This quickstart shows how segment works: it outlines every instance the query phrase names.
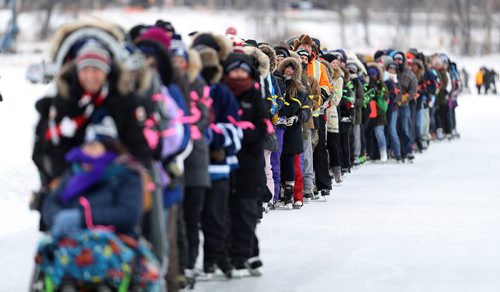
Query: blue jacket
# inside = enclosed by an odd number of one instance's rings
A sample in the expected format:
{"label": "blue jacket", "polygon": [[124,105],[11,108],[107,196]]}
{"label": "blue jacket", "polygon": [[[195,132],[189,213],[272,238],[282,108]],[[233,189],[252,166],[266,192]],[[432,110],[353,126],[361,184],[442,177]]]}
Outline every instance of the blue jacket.
{"label": "blue jacket", "polygon": [[215,151],[225,151],[225,156],[223,161],[214,161],[211,156],[209,170],[211,181],[228,178],[231,171],[238,167],[238,159],[236,155],[241,148],[241,142],[243,135],[241,128],[237,127],[229,121],[228,117],[232,117],[236,121],[240,121],[239,112],[240,108],[237,100],[228,87],[223,84],[220,83],[211,85],[211,96],[213,100],[213,104],[212,108],[213,122],[221,133],[209,128],[208,134],[211,153]]}
{"label": "blue jacket", "polygon": [[[113,163],[109,167],[114,174],[95,185],[82,195],[89,201],[91,207],[92,219],[94,225],[114,226],[116,232],[135,237],[139,237],[136,229],[139,225],[142,215],[143,201],[142,197],[143,193],[141,178],[139,173],[122,164]],[[43,205],[42,219],[50,229],[58,212],[64,209],[72,209],[76,208],[80,210],[82,215],[81,222],[85,222],[83,207],[80,205],[78,197],[72,199],[67,205],[63,205],[60,199],[60,193],[66,184],[71,175],[71,171],[67,171],[63,176],[57,188],[49,194]]]}

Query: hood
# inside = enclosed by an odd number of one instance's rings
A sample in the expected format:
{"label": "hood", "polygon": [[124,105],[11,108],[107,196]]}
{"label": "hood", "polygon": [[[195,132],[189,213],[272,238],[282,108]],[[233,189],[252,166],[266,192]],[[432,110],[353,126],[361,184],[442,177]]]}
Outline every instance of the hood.
{"label": "hood", "polygon": [[379,74],[378,82],[383,82],[384,80],[384,71],[381,66],[377,63],[373,62],[369,62],[366,66],[366,68],[368,68],[372,67],[376,68]]}
{"label": "hood", "polygon": [[71,23],[65,24],[58,29],[53,38],[49,53],[50,58],[58,68],[61,68],[65,62],[74,58],[72,50],[75,44],[77,44],[83,39],[89,38],[91,37],[99,40],[108,50],[112,55],[112,59],[121,61],[124,56],[123,49],[121,44],[125,39],[125,33],[116,25],[108,22],[89,20],[81,20]]}
{"label": "hood", "polygon": [[[365,67],[361,61],[354,55],[349,57],[346,63],[346,65],[349,63],[354,63],[358,67],[358,76],[362,75],[367,76],[367,72]],[[359,74],[360,72],[363,74]]]}
{"label": "hood", "polygon": [[188,51],[189,65],[188,70],[189,82],[192,83],[199,75],[203,66],[202,61],[200,55],[196,50],[190,49]]}
{"label": "hood", "polygon": [[339,67],[339,68],[342,72],[342,75],[344,82],[345,83],[349,81],[350,81],[350,75],[347,69],[343,67]]}
{"label": "hood", "polygon": [[278,71],[282,76],[287,66],[292,66],[295,70],[292,79],[296,82],[300,83],[301,81],[302,71],[302,67],[300,61],[292,57],[288,57],[283,60],[280,64],[278,68]]}
{"label": "hood", "polygon": [[[233,45],[229,39],[222,35],[218,35],[211,33],[199,33],[193,36],[193,47],[200,45],[208,46],[215,50],[218,54],[221,61],[225,60],[233,50]],[[201,39],[209,39],[214,41],[214,42],[218,48],[217,50],[210,45]]]}
{"label": "hood", "polygon": [[259,47],[260,50],[265,54],[266,54],[269,59],[269,68],[270,72],[274,72],[277,68],[276,67],[276,53],[274,49],[270,46],[266,44],[261,44]]}
{"label": "hood", "polygon": [[259,48],[253,47],[247,46],[249,47],[244,47],[244,51],[246,55],[250,56],[253,59],[255,68],[257,68],[259,72],[260,75],[264,78],[268,76],[269,75],[269,71],[270,61],[267,55],[263,53]]}
{"label": "hood", "polygon": [[223,73],[223,68],[220,62],[219,55],[216,50],[206,46],[200,46],[195,48],[199,54],[201,61],[202,69],[207,68],[214,68],[215,74],[213,78],[208,82],[211,84],[217,83],[221,80]]}

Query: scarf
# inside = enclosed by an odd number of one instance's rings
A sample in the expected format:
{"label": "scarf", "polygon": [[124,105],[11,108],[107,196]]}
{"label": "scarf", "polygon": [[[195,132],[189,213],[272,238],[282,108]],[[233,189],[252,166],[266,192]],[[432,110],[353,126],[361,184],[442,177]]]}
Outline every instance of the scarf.
{"label": "scarf", "polygon": [[[96,158],[86,155],[80,147],[75,147],[67,153],[65,158],[67,162],[73,163],[73,168],[75,172],[68,180],[64,188],[60,194],[60,198],[63,204],[68,204],[73,198],[83,195],[81,194],[97,183],[105,179],[105,173],[106,167],[118,157],[118,154],[110,151],[106,152],[101,156]],[[82,163],[89,164],[92,168],[89,170],[83,170],[81,166]]]}
{"label": "scarf", "polygon": [[236,79],[225,76],[224,78],[224,82],[231,90],[234,94],[235,96],[239,96],[244,92],[250,89],[254,86],[255,82],[254,81],[251,77],[245,78],[240,78]]}

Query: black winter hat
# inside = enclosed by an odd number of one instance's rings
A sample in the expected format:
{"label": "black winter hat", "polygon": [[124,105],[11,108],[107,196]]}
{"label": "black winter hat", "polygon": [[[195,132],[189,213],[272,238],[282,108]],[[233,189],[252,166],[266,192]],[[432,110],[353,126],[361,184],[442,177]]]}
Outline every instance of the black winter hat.
{"label": "black winter hat", "polygon": [[161,20],[162,19],[158,20],[157,20],[155,24],[156,27],[159,27],[163,29],[168,32],[172,32],[170,33],[174,34],[176,33],[175,29],[171,23],[172,22]]}
{"label": "black winter hat", "polygon": [[333,52],[337,52],[341,54],[343,59],[343,62],[347,62],[347,56],[344,50],[342,49],[338,49]]}
{"label": "black winter hat", "polygon": [[130,41],[134,42],[140,35],[148,29],[151,27],[148,25],[140,24],[131,28],[128,33],[128,37],[130,38]]}
{"label": "black winter hat", "polygon": [[375,62],[376,61],[381,57],[384,55],[386,55],[384,51],[380,50],[377,50],[374,54],[373,59],[374,57]]}
{"label": "black winter hat", "polygon": [[245,46],[249,46],[258,48],[258,42],[255,40],[251,39],[247,39],[246,41],[245,39]]}
{"label": "black winter hat", "polygon": [[195,47],[199,45],[204,45],[213,49],[219,52],[221,49],[213,35],[207,33],[203,33],[201,34],[200,34],[194,39],[192,43],[192,47]]}
{"label": "black winter hat", "polygon": [[249,56],[245,54],[241,53],[231,53],[228,57],[223,64],[224,70],[224,74],[228,74],[231,71],[238,68],[244,70],[249,73],[249,74],[256,82],[260,79],[258,70],[255,68],[253,59]]}
{"label": "black winter hat", "polygon": [[280,46],[275,46],[274,49],[276,53],[277,56],[284,56],[282,57],[286,58],[291,56],[290,52],[286,47]]}
{"label": "black winter hat", "polygon": [[315,38],[311,37],[313,38],[311,38],[316,45],[319,51],[320,49],[321,51],[321,43],[319,39]]}

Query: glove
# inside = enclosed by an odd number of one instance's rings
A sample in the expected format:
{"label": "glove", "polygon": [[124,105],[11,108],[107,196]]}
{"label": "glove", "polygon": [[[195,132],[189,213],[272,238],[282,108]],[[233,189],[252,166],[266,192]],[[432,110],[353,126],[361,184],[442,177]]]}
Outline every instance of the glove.
{"label": "glove", "polygon": [[278,117],[276,124],[277,125],[286,125],[287,121],[286,117]]}
{"label": "glove", "polygon": [[299,121],[299,118],[298,117],[294,115],[294,116],[291,117],[287,119],[286,124],[287,127],[293,126],[295,123]]}
{"label": "glove", "polygon": [[82,221],[83,221],[81,210],[75,208],[73,209],[66,209],[59,212],[55,217],[55,219],[51,229],[51,235],[54,237],[58,237],[64,234],[81,230],[83,227]]}

